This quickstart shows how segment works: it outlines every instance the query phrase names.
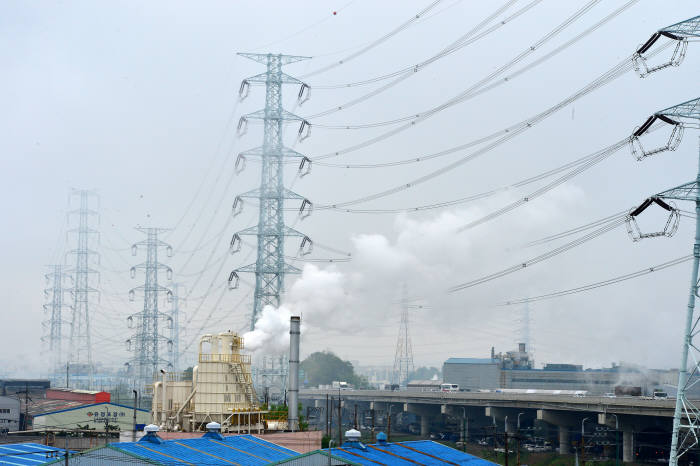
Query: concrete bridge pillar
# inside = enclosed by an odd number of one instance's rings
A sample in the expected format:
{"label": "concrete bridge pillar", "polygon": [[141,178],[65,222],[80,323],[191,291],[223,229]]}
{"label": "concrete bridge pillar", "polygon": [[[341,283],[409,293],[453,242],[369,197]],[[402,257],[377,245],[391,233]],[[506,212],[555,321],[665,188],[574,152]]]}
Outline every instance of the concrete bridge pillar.
{"label": "concrete bridge pillar", "polygon": [[582,415],[563,411],[547,410],[537,410],[537,419],[558,427],[559,441],[559,453],[563,455],[569,453],[571,445],[569,430],[580,428],[583,417]]}
{"label": "concrete bridge pillar", "polygon": [[420,417],[420,435],[423,437],[427,437],[430,432],[430,422],[434,417],[443,411],[442,406],[428,405],[424,405],[412,403],[404,403],[404,411],[414,414]]}
{"label": "concrete bridge pillar", "polygon": [[569,426],[558,426],[558,430],[559,446],[558,450],[560,454],[564,455],[569,453],[571,443],[570,445]]}
{"label": "concrete bridge pillar", "polygon": [[622,458],[624,463],[629,463],[634,462],[634,432],[631,430],[623,430],[623,440],[622,451],[623,453]]}

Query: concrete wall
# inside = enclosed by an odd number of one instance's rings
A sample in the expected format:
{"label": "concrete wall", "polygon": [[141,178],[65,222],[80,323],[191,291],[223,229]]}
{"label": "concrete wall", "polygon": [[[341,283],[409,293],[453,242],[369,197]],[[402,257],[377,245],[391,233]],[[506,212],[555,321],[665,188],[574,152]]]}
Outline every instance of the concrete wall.
{"label": "concrete wall", "polygon": [[461,390],[466,390],[491,389],[500,388],[500,369],[497,363],[476,364],[454,363],[446,363],[443,364],[443,381],[446,383],[458,384]]}
{"label": "concrete wall", "polygon": [[17,431],[20,427],[20,401],[15,398],[0,396],[0,430]]}

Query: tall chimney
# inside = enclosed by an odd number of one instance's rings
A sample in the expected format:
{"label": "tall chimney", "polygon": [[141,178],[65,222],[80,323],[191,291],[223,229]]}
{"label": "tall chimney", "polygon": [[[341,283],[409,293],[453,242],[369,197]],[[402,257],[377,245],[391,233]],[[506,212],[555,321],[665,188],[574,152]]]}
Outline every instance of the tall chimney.
{"label": "tall chimney", "polygon": [[299,374],[300,333],[300,316],[292,316],[290,319],[290,340],[289,365],[288,412],[288,428],[293,432],[299,430],[298,406]]}

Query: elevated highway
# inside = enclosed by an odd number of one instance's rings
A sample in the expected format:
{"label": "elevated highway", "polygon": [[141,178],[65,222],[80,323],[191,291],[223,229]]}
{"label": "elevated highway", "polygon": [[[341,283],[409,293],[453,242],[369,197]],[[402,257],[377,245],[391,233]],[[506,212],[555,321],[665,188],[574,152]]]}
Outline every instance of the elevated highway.
{"label": "elevated highway", "polygon": [[391,417],[403,411],[411,413],[420,418],[421,435],[425,436],[429,434],[430,425],[444,415],[471,420],[482,425],[501,424],[506,431],[513,431],[522,418],[527,422],[540,421],[558,429],[559,452],[563,454],[571,452],[572,434],[578,436],[583,427],[589,429],[597,423],[622,432],[623,461],[630,462],[634,460],[635,434],[651,430],[670,433],[676,399],[651,399],[640,397],[616,397],[480,392],[432,392],[365,390],[322,390],[308,389],[300,391],[299,398],[307,406],[311,406],[324,411],[327,397],[337,400],[340,396],[346,408],[354,404],[373,410],[379,410]]}

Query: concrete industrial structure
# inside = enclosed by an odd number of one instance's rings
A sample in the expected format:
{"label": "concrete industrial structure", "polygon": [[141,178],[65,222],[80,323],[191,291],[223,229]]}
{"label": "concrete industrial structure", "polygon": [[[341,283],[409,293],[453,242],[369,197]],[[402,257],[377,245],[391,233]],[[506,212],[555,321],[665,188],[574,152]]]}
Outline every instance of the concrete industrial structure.
{"label": "concrete industrial structure", "polygon": [[600,395],[614,392],[616,386],[623,385],[640,387],[644,394],[651,395],[656,388],[667,387],[669,381],[666,373],[662,371],[642,371],[637,368],[615,365],[609,368],[584,370],[581,365],[551,363],[547,364],[541,369],[534,369],[532,359],[527,351],[524,343],[520,343],[517,351],[510,351],[503,354],[496,354],[492,348],[490,358],[449,358],[443,365],[443,379],[445,383],[458,384],[460,390],[467,391],[507,389],[574,390],[584,391],[592,395]]}
{"label": "concrete industrial structure", "polygon": [[162,380],[155,383],[152,404],[152,421],[162,426],[163,430],[201,431],[208,422],[220,423],[224,432],[257,431],[264,429],[262,413],[259,409],[258,400],[252,381],[249,355],[241,354],[244,344],[243,338],[231,331],[215,335],[207,334],[200,337],[198,362],[191,374],[163,372]]}

